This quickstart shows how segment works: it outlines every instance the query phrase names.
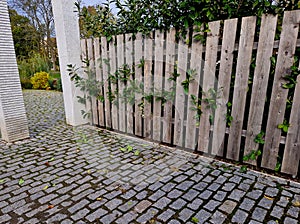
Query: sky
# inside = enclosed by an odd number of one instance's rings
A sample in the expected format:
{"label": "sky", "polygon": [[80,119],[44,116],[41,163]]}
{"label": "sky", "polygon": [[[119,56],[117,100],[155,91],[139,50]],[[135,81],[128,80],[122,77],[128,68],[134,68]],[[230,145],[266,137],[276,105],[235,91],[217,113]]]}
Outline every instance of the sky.
{"label": "sky", "polygon": [[[106,0],[82,0],[82,3],[87,6],[89,5],[93,5],[102,4],[104,2],[106,2]],[[113,14],[117,14],[117,12],[114,8],[113,5],[111,6]]]}

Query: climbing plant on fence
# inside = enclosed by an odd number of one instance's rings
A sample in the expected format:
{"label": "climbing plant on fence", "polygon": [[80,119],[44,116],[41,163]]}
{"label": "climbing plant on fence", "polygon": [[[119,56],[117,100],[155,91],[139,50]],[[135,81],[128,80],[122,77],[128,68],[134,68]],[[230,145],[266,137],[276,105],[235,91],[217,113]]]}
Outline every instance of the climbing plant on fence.
{"label": "climbing plant on fence", "polygon": [[[299,140],[300,106],[299,91],[299,52],[300,42],[298,38],[300,11],[285,12],[282,22],[277,15],[262,15],[260,21],[254,16],[231,20],[208,22],[209,29],[204,41],[197,41],[192,35],[198,31],[190,31],[185,37],[177,38],[175,28],[165,32],[157,30],[144,37],[143,33],[114,35],[108,38],[104,37],[82,40],[83,58],[89,65],[87,70],[89,81],[77,77],[74,68],[70,67],[70,72],[80,88],[86,91],[91,88],[93,94],[87,94],[87,111],[91,116],[94,124],[111,129],[194,150],[203,153],[247,163],[261,167],[294,175],[298,174],[300,151]],[[276,36],[280,26],[280,41]]]}

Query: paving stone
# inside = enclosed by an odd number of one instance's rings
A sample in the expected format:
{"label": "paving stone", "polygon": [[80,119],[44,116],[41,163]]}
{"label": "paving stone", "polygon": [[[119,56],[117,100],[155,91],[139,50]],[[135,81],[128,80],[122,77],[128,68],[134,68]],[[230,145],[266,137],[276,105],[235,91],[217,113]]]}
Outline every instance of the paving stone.
{"label": "paving stone", "polygon": [[181,220],[185,223],[187,223],[187,219],[188,221],[192,216],[194,213],[193,211],[187,208],[184,208],[179,214],[179,219]]}
{"label": "paving stone", "polygon": [[255,201],[247,198],[245,198],[242,203],[243,204],[240,204],[239,208],[240,208],[246,211],[250,211],[254,205],[255,203]]}
{"label": "paving stone", "polygon": [[201,193],[198,197],[202,198],[200,199],[205,199],[205,200],[209,198],[213,193],[212,191],[206,190],[205,191]]}
{"label": "paving stone", "polygon": [[283,208],[279,206],[274,206],[273,210],[272,208],[271,216],[272,216],[278,219],[281,219],[282,215],[283,217],[284,212],[284,208]]}
{"label": "paving stone", "polygon": [[144,211],[150,206],[151,206],[152,203],[151,202],[147,200],[144,200],[142,201],[135,206],[134,210],[138,212],[138,213],[142,213]]}
{"label": "paving stone", "polygon": [[246,192],[236,189],[234,189],[231,193],[228,198],[236,201],[240,201],[243,196],[244,196]]}
{"label": "paving stone", "polygon": [[221,191],[217,191],[213,198],[220,201],[223,201],[227,194],[227,192]]}
{"label": "paving stone", "polygon": [[171,200],[166,197],[162,197],[164,198],[160,198],[157,202],[152,205],[157,208],[162,209],[166,208],[167,205],[171,203]]}
{"label": "paving stone", "polygon": [[231,191],[235,188],[236,184],[232,183],[225,183],[223,187],[222,186],[222,190],[227,191]]}
{"label": "paving stone", "polygon": [[231,222],[232,221],[234,223],[243,224],[246,220],[248,216],[248,213],[242,210],[238,209],[232,218]]}
{"label": "paving stone", "polygon": [[221,224],[225,222],[227,216],[224,214],[218,211],[214,212],[210,220],[209,221],[214,224]]}
{"label": "paving stone", "polygon": [[159,190],[157,191],[149,197],[150,200],[155,201],[156,201],[160,198],[166,194],[164,191]]}
{"label": "paving stone", "polygon": [[284,224],[296,224],[299,222],[297,220],[289,217],[286,217],[284,220]]}
{"label": "paving stone", "polygon": [[196,199],[191,202],[193,203],[189,203],[188,206],[190,208],[194,210],[198,210],[199,207],[203,204],[203,200],[202,200],[198,198],[196,198]]}
{"label": "paving stone", "polygon": [[252,191],[247,193],[246,196],[248,197],[256,200],[257,199],[261,196],[263,192],[260,190],[254,190]]}
{"label": "paving stone", "polygon": [[98,209],[94,212],[87,216],[86,215],[86,219],[90,222],[93,222],[97,219],[102,217],[103,216],[109,212],[101,208],[100,208]]}
{"label": "paving stone", "polygon": [[213,215],[207,211],[203,209],[199,211],[194,217],[198,219],[198,223],[204,223]]}
{"label": "paving stone", "polygon": [[237,203],[233,201],[229,200],[226,200],[219,208],[220,210],[225,212],[227,214],[231,214],[233,210],[234,210],[237,205]]}
{"label": "paving stone", "polygon": [[163,221],[163,223],[167,223],[167,220],[171,218],[175,213],[175,212],[170,209],[168,209],[165,211],[157,217],[159,220]]}
{"label": "paving stone", "polygon": [[267,210],[263,209],[259,207],[256,207],[253,212],[252,214],[252,218],[258,221],[264,220],[265,217],[267,213]]}
{"label": "paving stone", "polygon": [[71,213],[73,213],[77,211],[87,205],[89,202],[89,201],[85,199],[80,201],[79,202],[72,206],[73,207],[68,208],[68,211]]}
{"label": "paving stone", "polygon": [[[171,199],[177,198],[181,196],[183,193],[183,192],[176,189],[173,190],[167,194],[167,197]],[[189,193],[188,191],[186,194],[182,196],[184,198],[189,197],[185,195]],[[194,191],[197,193],[199,192]],[[192,199],[192,197],[189,198]]]}
{"label": "paving stone", "polygon": [[287,215],[291,216],[292,217],[297,219],[299,215],[300,211],[300,208],[298,207],[292,207],[294,206],[290,207],[288,211],[287,210]]}
{"label": "paving stone", "polygon": [[174,209],[175,210],[179,210],[187,204],[188,203],[184,200],[180,198],[178,199],[171,204],[170,207]]}
{"label": "paving stone", "polygon": [[113,210],[118,207],[118,206],[122,204],[122,200],[118,199],[115,199],[111,200],[105,203],[105,205],[108,209],[112,211]]}
{"label": "paving stone", "polygon": [[129,212],[124,214],[123,216],[116,220],[116,223],[121,224],[128,223],[134,220],[135,220],[138,215],[135,213],[131,211]]}
{"label": "paving stone", "polygon": [[151,208],[146,212],[146,213],[141,215],[141,216],[136,219],[137,222],[141,223],[145,223],[150,220],[157,214],[158,210]]}
{"label": "paving stone", "polygon": [[268,198],[263,197],[258,204],[260,206],[267,209],[270,209],[274,201],[272,200],[266,199]]}

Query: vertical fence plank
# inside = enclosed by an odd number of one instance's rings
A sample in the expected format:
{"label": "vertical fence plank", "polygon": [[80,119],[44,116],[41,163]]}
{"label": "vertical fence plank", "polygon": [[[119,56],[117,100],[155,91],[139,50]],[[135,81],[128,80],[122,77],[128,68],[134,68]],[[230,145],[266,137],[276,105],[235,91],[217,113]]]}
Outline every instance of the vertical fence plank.
{"label": "vertical fence plank", "polygon": [[190,69],[193,70],[193,80],[189,85],[189,90],[187,106],[187,113],[186,132],[185,147],[191,149],[195,149],[197,142],[196,133],[197,121],[195,117],[197,116],[197,110],[190,108],[194,108],[198,105],[194,105],[192,101],[192,95],[196,96],[198,99],[200,84],[200,78],[202,71],[203,60],[202,57],[203,46],[201,42],[202,41],[198,41],[193,38],[192,43],[191,54],[190,65]]}
{"label": "vertical fence plank", "polygon": [[201,108],[202,112],[200,120],[199,130],[198,145],[198,150],[207,153],[209,152],[210,132],[210,116],[212,116],[212,109],[210,105],[203,100],[210,98],[209,93],[210,90],[214,90],[215,81],[216,77],[215,78],[216,64],[218,47],[219,35],[220,25],[220,21],[215,22],[211,22],[207,25],[209,25],[210,32],[208,33],[206,45],[205,63],[204,68],[204,73],[202,91],[203,91],[202,95],[202,99]]}
{"label": "vertical fence plank", "polygon": [[[89,38],[91,39],[87,39],[87,54],[89,62],[89,69],[90,73],[89,75],[93,77],[91,78],[96,78],[95,60],[94,56],[94,52],[93,39]],[[92,121],[94,125],[99,125],[98,114],[98,109],[97,100],[95,96],[91,96],[91,109]]]}
{"label": "vertical fence plank", "polygon": [[[135,69],[135,79],[139,85],[144,82],[143,81],[143,69],[141,65],[141,63],[143,60],[143,41],[142,34],[137,32],[136,37],[136,38],[134,42],[135,53],[134,57]],[[142,136],[142,113],[139,105],[142,101],[143,93],[141,92],[136,92],[135,95],[135,135],[140,136]]]}
{"label": "vertical fence plank", "polygon": [[[82,39],[80,40],[81,50],[81,54],[82,66],[86,71],[87,64],[85,63],[88,59],[87,44],[87,39]],[[86,99],[85,108],[85,112],[90,114],[91,116],[92,110],[91,103],[90,101]],[[88,78],[86,73],[84,73],[83,76],[84,78]],[[85,91],[84,96],[87,97],[87,93]],[[92,121],[90,118],[90,123],[92,123]]]}
{"label": "vertical fence plank", "polygon": [[[166,56],[165,77],[165,82],[164,91],[169,92],[174,91],[173,88],[172,90],[174,82],[169,79],[173,76],[174,70],[175,61],[176,53],[175,51],[176,47],[176,39],[175,37],[176,31],[174,28],[167,32],[166,43]],[[162,135],[163,142],[167,143],[171,143],[172,137],[172,111],[173,103],[175,103],[171,100],[168,100],[165,104],[163,110],[163,137]]]}
{"label": "vertical fence plank", "polygon": [[248,80],[250,69],[251,60],[253,44],[256,24],[256,17],[244,17],[242,20],[241,34],[239,44],[237,64],[235,80],[234,89],[232,111],[231,115],[233,118],[230,129],[230,133],[228,141],[227,158],[235,160],[239,160],[240,151],[240,147],[245,106],[246,102],[246,97],[248,89]]}
{"label": "vertical fence plank", "polygon": [[297,38],[299,30],[300,14],[300,10],[295,11],[286,11],[284,15],[281,34],[275,74],[273,85],[271,100],[268,118],[267,127],[262,159],[262,166],[265,168],[274,169],[276,165],[281,135],[281,130],[276,127],[280,124],[283,123],[286,106],[286,102],[288,93],[288,89],[285,89],[281,86],[287,81],[282,78],[290,73],[290,68],[293,64],[294,60],[294,54],[296,46]]}
{"label": "vertical fence plank", "polygon": [[107,45],[107,41],[105,37],[101,37],[101,58],[100,56],[101,61],[100,62],[102,66],[103,75],[104,89],[104,93],[105,117],[105,125],[107,128],[111,128],[111,109],[110,105],[109,96],[108,94],[110,89],[109,85],[109,81],[108,79],[109,75],[109,71],[108,60],[109,62],[108,56]]}
{"label": "vertical fence plank", "polygon": [[[133,69],[133,45],[132,34],[125,34],[125,55],[126,63],[131,71],[132,73]],[[130,103],[128,99],[127,101],[126,108],[127,108],[126,113],[127,111],[127,133],[129,134],[133,134],[134,124],[134,116],[133,105],[131,101]],[[128,81],[127,82],[127,86],[130,86],[130,83],[133,79],[132,75],[130,75],[130,81]]]}
{"label": "vertical fence plank", "polygon": [[236,34],[237,26],[238,19],[231,19],[225,21],[224,26],[222,42],[221,56],[219,73],[218,80],[218,92],[219,90],[217,101],[216,99],[217,107],[215,113],[214,127],[213,130],[212,153],[214,155],[223,156],[224,150],[224,144],[226,128],[226,124],[227,104],[229,99],[231,78],[232,74],[233,58],[234,47],[236,38]]}
{"label": "vertical fence plank", "polygon": [[[164,33],[157,30],[156,32],[155,30],[155,42],[154,48],[155,46],[154,55],[154,96],[158,96],[162,95],[162,89],[163,73],[164,43]],[[159,100],[154,99],[153,106],[153,140],[157,141],[161,141],[161,109],[162,102]]]}
{"label": "vertical fence plank", "polygon": [[[118,119],[119,119],[118,107],[119,99],[117,95],[116,94],[117,86],[118,84],[116,80],[113,81],[110,81],[110,90],[107,90],[109,94],[109,91],[111,91],[111,94],[115,96],[115,98],[111,104],[111,118],[112,128],[115,130],[119,130],[119,123]],[[109,57],[108,63],[109,65],[109,74],[111,75],[115,75],[115,74],[117,67],[116,46],[115,43],[116,43],[116,39],[114,36],[111,41],[109,43],[109,53],[108,51]],[[109,82],[109,77],[107,74],[107,78],[106,80],[108,84]]]}
{"label": "vertical fence plank", "polygon": [[[119,78],[118,80],[118,84],[119,90],[118,88],[120,98],[119,99],[119,131],[124,132],[126,132],[126,101],[124,97],[123,96],[123,92],[126,86],[125,85],[124,81]],[[125,48],[124,41],[124,36],[122,33],[121,35],[117,35],[117,61],[118,69],[122,69],[125,63],[124,58],[124,52]],[[118,74],[121,76],[125,75],[121,72],[121,73]]]}
{"label": "vertical fence plank", "polygon": [[[187,43],[186,45],[186,40],[181,38],[179,41],[178,46],[178,53],[177,72],[179,75],[176,80],[176,87],[175,108],[174,133],[174,145],[176,145],[182,147],[184,146],[185,139],[184,138],[184,118],[185,118],[184,114],[185,108],[185,93],[182,84],[183,81],[186,80],[186,76],[188,60],[188,53],[189,51]],[[188,39],[188,37],[190,35],[186,35]]]}
{"label": "vertical fence plank", "polygon": [[[101,66],[100,45],[100,43],[99,38],[95,38],[94,41],[94,51],[95,57],[94,55],[95,61],[96,79],[98,81],[102,83],[103,81]],[[99,99],[97,103],[98,105],[98,111],[99,125],[103,127],[105,126],[104,107],[103,102],[100,100]],[[102,85],[99,90],[99,96],[104,96]]]}
{"label": "vertical fence plank", "polygon": [[[144,63],[144,94],[149,96],[150,95],[148,94],[153,95],[153,91],[152,86],[153,88],[152,77],[152,61],[153,49],[152,51],[153,43],[153,34],[152,32],[149,36],[144,39],[145,48],[144,53],[145,62]],[[152,117],[151,104],[153,104],[145,99],[144,102],[144,137],[152,139]]]}
{"label": "vertical fence plank", "polygon": [[[288,131],[284,153],[282,165],[282,172],[290,174],[296,176],[298,171],[300,156],[300,76],[297,77],[297,82],[294,94],[292,109],[289,123],[291,124]],[[300,70],[300,66],[299,64],[299,68]]]}
{"label": "vertical fence plank", "polygon": [[[271,15],[263,15],[260,29],[260,33],[258,46],[256,60],[256,65],[254,75],[250,106],[248,123],[247,126],[246,138],[244,154],[247,155],[253,150],[257,150],[259,145],[255,142],[255,138],[261,131],[263,115],[264,108],[267,89],[271,62],[269,59],[271,58],[273,50],[273,46],[276,29],[277,21],[277,16]],[[257,165],[257,160],[251,160],[247,162],[253,165]]]}

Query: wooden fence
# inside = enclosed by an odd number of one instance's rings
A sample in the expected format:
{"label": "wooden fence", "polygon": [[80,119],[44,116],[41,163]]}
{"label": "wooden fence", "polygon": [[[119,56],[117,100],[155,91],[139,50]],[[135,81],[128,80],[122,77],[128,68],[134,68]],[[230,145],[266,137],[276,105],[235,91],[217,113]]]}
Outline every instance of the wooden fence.
{"label": "wooden fence", "polygon": [[99,98],[92,97],[92,114],[93,124],[130,134],[232,160],[245,162],[261,167],[294,175],[299,174],[300,145],[300,77],[296,75],[299,61],[294,56],[299,55],[299,34],[300,10],[285,12],[283,20],[279,24],[277,15],[263,15],[260,21],[255,17],[209,22],[210,31],[204,35],[206,41],[202,42],[187,38],[199,33],[188,34],[186,39],[176,38],[176,31],[172,29],[168,32],[155,31],[146,37],[139,33],[134,38],[131,34],[119,35],[109,41],[105,38],[82,40],[83,58],[88,58],[96,79],[103,84],[99,91]]}

